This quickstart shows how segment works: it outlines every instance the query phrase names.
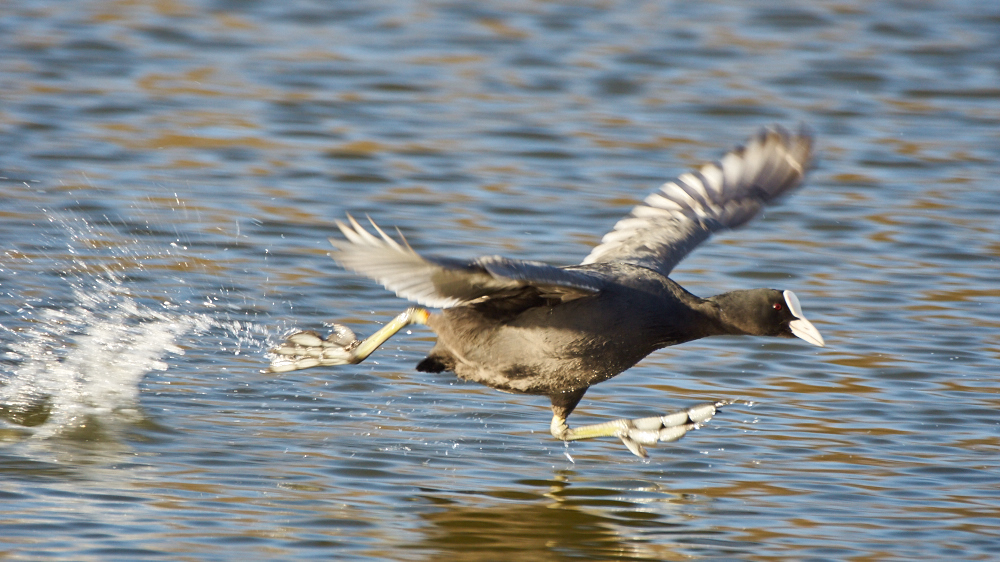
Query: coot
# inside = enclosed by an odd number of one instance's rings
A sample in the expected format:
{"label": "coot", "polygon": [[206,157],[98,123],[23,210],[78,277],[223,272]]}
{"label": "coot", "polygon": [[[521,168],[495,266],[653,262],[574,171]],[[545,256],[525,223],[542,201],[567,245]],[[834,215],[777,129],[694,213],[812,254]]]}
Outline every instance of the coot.
{"label": "coot", "polygon": [[703,404],[666,415],[628,420],[624,419],[571,429],[565,421],[590,386],[616,376],[659,348],[715,335],[796,336],[819,347],[825,345],[819,332],[804,316],[797,296],[790,290],[758,289],[733,291],[705,299],[694,296],[668,277],[675,265],[715,231],[741,226],[758,214],[764,204],[799,186],[811,162],[812,136],[802,127],[796,134],[776,126],[763,130],[717,161],[665,184],[617,224],[579,265],[562,267],[489,255],[469,261],[419,255],[404,242],[396,241],[372,222],[373,235],[352,217],[337,223],[347,242],[335,241],[332,257],[345,267],[373,279],[407,299],[427,307],[443,309],[437,314],[416,306],[405,311],[367,339],[359,340],[349,328],[337,324],[326,339],[311,331],[294,333],[274,352],[270,370],[277,373],[318,366],[360,363],[399,329],[411,324],[426,324],[439,336],[435,345],[416,370],[428,372],[452,371],[460,377],[504,391],[549,396],[553,413],[550,429],[553,436],[564,441],[615,435],[636,455],[646,456],[643,445],[675,440],[711,417],[724,402]]}

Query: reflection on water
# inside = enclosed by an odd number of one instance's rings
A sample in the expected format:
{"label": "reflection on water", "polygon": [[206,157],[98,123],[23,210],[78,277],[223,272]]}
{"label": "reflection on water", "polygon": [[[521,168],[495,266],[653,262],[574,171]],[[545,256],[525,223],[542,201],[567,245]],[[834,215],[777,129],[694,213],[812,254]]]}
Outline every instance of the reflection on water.
{"label": "reflection on water", "polygon": [[643,481],[591,482],[576,483],[582,476],[571,471],[557,470],[550,480],[520,480],[518,490],[471,492],[461,501],[450,495],[436,495],[424,490],[414,501],[426,505],[420,517],[426,524],[421,542],[404,547],[427,555],[425,559],[474,561],[510,557],[528,560],[577,560],[581,559],[666,560],[688,558],[692,555],[741,556],[753,552],[753,544],[727,532],[705,528],[695,514],[703,508],[707,498],[672,492],[666,487]]}
{"label": "reflection on water", "polygon": [[[885,4],[832,2],[779,6],[727,3],[340,3],[114,2],[87,0],[68,10],[58,1],[8,2],[0,22],[0,240],[0,472],[4,477],[3,556],[28,559],[236,558],[438,559],[990,559],[997,550],[997,367],[1000,363],[996,174],[1000,17],[993,6],[972,2]],[[665,179],[723,151],[763,124],[801,122],[816,130],[821,161],[804,188],[740,233],[723,234],[694,252],[675,272],[676,280],[700,296],[761,284],[788,287],[800,295],[829,345],[821,350],[782,341],[722,338],[668,349],[588,393],[578,423],[661,412],[706,400],[742,397],[755,405],[727,408],[712,424],[640,462],[611,440],[565,445],[549,438],[547,401],[511,395],[412,369],[432,345],[433,334],[415,327],[359,366],[266,376],[266,349],[290,330],[344,320],[367,334],[405,305],[377,285],[342,271],[326,256],[332,221],[348,212],[399,228],[417,251],[467,258],[491,253],[563,264],[578,262],[622,214]]]}

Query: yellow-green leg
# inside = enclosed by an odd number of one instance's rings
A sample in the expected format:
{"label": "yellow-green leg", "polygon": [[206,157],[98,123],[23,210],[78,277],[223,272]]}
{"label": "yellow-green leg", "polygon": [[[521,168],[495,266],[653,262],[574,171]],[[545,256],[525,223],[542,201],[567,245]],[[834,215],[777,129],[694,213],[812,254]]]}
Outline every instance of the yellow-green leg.
{"label": "yellow-green leg", "polygon": [[721,407],[732,403],[732,401],[722,401],[700,404],[684,410],[677,411],[660,416],[631,419],[618,419],[607,422],[574,428],[569,427],[566,420],[587,389],[583,389],[561,395],[551,396],[552,402],[553,416],[550,426],[550,432],[556,438],[568,441],[604,437],[619,437],[633,454],[643,458],[648,456],[643,446],[679,440],[690,430],[696,429],[713,417]]}
{"label": "yellow-green leg", "polygon": [[430,313],[424,308],[412,307],[397,316],[365,340],[358,340],[353,332],[345,326],[335,323],[332,333],[325,339],[313,331],[302,331],[290,335],[285,342],[271,352],[275,355],[268,371],[274,373],[281,373],[313,367],[360,363],[398,331],[411,324],[425,324]]}

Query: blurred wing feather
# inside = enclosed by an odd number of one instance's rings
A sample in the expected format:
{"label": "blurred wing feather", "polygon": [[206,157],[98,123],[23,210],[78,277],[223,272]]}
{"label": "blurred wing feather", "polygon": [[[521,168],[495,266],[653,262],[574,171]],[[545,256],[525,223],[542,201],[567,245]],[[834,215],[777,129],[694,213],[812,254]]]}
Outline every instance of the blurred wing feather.
{"label": "blurred wing feather", "polygon": [[649,196],[616,225],[581,263],[622,262],[643,266],[666,275],[692,250],[717,230],[740,227],[755,217],[765,204],[796,188],[801,182],[811,162],[812,137],[804,127],[793,135],[778,126],[760,131],[743,146],[729,152],[717,162],[703,165],[697,172],[683,174]]}
{"label": "blurred wing feather", "polygon": [[584,273],[562,269],[542,263],[514,260],[497,256],[481,257],[468,262],[449,258],[420,256],[406,243],[401,244],[381,230],[375,223],[371,223],[378,236],[369,232],[349,215],[347,223],[336,221],[347,243],[330,239],[335,249],[331,254],[336,261],[346,268],[373,279],[402,297],[425,306],[446,308],[506,295],[526,287],[535,287],[542,296],[567,300],[599,293],[601,286],[600,280]]}

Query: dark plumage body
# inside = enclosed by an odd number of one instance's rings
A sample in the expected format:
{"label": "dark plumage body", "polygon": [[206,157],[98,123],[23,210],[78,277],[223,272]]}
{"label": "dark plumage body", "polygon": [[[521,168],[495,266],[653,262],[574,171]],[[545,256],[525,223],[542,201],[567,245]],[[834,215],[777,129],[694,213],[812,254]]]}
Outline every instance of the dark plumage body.
{"label": "dark plumage body", "polygon": [[417,368],[429,372],[453,371],[460,377],[504,391],[549,396],[553,406],[552,435],[567,440],[616,435],[637,455],[645,456],[643,445],[676,439],[711,416],[720,402],[658,417],[614,421],[571,430],[565,421],[589,387],[618,375],[657,349],[709,336],[731,334],[797,337],[822,347],[821,334],[805,319],[795,293],[770,289],[738,290],[701,300],[667,277],[684,256],[717,230],[739,227],[753,218],[766,203],[799,186],[810,163],[812,139],[805,130],[793,135],[779,128],[759,132],[746,146],[731,151],[722,159],[664,184],[611,230],[579,265],[562,267],[489,255],[470,261],[420,255],[375,227],[376,237],[349,216],[349,224],[337,222],[348,243],[334,241],[333,257],[346,267],[370,277],[418,304],[444,309],[435,315],[422,308],[410,308],[363,342],[340,324],[326,340],[311,331],[294,334],[278,349],[270,370],[280,372],[316,366],[360,362],[399,329],[408,324],[427,324],[439,336],[434,347]]}
{"label": "dark plumage body", "polygon": [[629,368],[657,349],[728,331],[713,315],[718,310],[711,302],[695,297],[668,278],[642,267],[625,264],[596,264],[574,268],[600,279],[602,289],[597,296],[564,302],[543,298],[528,289],[497,304],[492,300],[448,309],[430,316],[426,324],[437,333],[438,341],[426,359],[417,366],[418,370],[431,372],[452,371],[462,378],[508,392],[549,395],[585,388],[611,378]]}

